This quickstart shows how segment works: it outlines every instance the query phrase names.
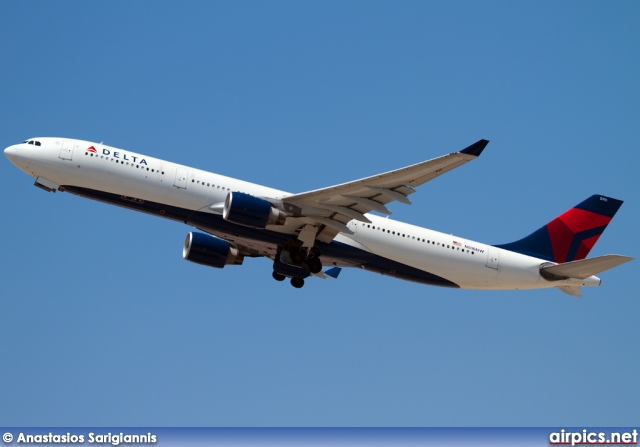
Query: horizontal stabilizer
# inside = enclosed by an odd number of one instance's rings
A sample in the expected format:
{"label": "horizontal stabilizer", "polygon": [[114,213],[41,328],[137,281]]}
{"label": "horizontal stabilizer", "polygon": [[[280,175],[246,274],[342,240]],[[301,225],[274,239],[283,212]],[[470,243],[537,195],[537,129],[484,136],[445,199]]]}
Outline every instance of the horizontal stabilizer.
{"label": "horizontal stabilizer", "polygon": [[584,279],[625,263],[634,259],[628,256],[614,255],[606,255],[598,257],[570,262],[560,264],[541,267],[540,273],[545,279],[554,280],[558,280],[570,278]]}

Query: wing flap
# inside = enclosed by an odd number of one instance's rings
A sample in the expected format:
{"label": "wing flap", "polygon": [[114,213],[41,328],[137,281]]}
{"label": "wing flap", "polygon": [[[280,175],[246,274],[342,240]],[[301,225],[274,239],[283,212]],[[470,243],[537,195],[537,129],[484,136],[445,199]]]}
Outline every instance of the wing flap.
{"label": "wing flap", "polygon": [[580,287],[576,286],[560,286],[555,288],[566,294],[580,298],[582,297],[581,291]]}

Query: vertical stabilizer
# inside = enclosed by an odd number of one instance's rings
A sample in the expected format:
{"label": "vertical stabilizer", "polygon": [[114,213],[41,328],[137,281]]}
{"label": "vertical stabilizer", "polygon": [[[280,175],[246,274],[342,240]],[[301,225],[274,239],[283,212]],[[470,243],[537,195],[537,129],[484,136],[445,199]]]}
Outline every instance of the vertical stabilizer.
{"label": "vertical stabilizer", "polygon": [[530,235],[518,241],[506,244],[497,245],[497,247],[558,263],[562,263],[585,259],[623,202],[619,200],[599,195],[594,195],[570,209]]}

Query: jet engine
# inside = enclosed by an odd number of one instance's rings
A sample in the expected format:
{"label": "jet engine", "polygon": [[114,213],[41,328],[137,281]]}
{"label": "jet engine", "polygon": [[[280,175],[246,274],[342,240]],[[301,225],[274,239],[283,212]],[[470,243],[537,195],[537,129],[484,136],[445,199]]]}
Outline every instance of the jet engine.
{"label": "jet engine", "polygon": [[192,262],[211,267],[222,268],[227,264],[238,265],[242,264],[244,257],[238,250],[227,242],[221,239],[201,233],[190,232],[186,237],[183,250],[183,258]]}
{"label": "jet engine", "polygon": [[268,225],[283,225],[287,216],[284,213],[277,209],[269,202],[263,199],[248,194],[237,192],[230,192],[227,196],[224,204],[223,213],[224,219],[233,223],[255,228],[263,229]]}

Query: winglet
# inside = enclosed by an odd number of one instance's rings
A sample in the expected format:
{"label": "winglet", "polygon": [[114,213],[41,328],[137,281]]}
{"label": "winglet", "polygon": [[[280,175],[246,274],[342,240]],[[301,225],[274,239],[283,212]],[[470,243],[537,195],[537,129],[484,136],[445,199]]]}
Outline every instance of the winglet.
{"label": "winglet", "polygon": [[482,139],[477,142],[469,146],[460,152],[461,153],[469,155],[476,156],[476,157],[480,155],[489,142],[488,140]]}
{"label": "winglet", "polygon": [[329,276],[335,279],[337,279],[340,272],[341,272],[341,268],[339,267],[333,267],[333,268],[326,270],[324,273]]}

